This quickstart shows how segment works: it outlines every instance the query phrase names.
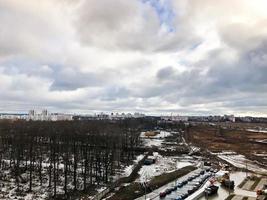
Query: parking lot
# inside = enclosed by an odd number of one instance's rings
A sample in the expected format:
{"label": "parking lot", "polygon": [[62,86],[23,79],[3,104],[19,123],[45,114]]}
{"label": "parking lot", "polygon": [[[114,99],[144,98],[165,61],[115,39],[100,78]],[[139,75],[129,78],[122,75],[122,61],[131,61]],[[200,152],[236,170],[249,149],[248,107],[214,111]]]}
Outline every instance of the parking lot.
{"label": "parking lot", "polygon": [[[206,168],[204,169],[198,169],[182,177],[177,179],[177,180],[166,185],[146,195],[146,199],[162,200],[163,199],[169,200],[172,199],[185,199],[192,194],[198,190],[209,178],[212,174],[209,169],[210,168]],[[144,195],[143,197],[139,198],[138,199],[138,200],[145,199]]]}

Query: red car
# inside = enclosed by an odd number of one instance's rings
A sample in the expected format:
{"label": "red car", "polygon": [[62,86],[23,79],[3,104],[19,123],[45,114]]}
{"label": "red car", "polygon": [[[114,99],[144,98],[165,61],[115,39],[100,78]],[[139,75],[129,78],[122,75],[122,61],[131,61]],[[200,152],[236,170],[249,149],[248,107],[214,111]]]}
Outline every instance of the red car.
{"label": "red car", "polygon": [[161,192],[160,191],[159,197],[162,198],[163,198],[167,195],[165,191]]}

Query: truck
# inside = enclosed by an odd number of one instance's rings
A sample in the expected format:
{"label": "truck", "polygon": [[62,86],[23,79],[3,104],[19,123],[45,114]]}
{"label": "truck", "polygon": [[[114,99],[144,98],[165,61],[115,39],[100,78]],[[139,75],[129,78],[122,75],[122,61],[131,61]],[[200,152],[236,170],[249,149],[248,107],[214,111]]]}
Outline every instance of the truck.
{"label": "truck", "polygon": [[223,179],[221,183],[222,185],[223,186],[230,189],[234,189],[235,185],[234,181],[232,181],[229,179]]}
{"label": "truck", "polygon": [[218,189],[219,187],[215,185],[211,185],[206,188],[205,189],[204,194],[205,192],[205,196],[210,196],[217,193],[218,191]]}

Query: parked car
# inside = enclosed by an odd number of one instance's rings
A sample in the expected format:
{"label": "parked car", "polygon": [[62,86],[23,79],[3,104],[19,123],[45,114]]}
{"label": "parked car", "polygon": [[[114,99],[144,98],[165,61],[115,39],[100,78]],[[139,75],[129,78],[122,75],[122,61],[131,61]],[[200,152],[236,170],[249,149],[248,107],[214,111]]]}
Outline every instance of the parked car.
{"label": "parked car", "polygon": [[184,184],[182,182],[178,182],[180,183],[177,183],[176,187],[177,185],[177,188],[181,188]]}
{"label": "parked car", "polygon": [[151,159],[148,158],[144,160],[144,165],[150,165],[155,163],[156,162],[152,159]]}
{"label": "parked car", "polygon": [[183,200],[182,196],[179,196],[174,199],[176,200]]}
{"label": "parked car", "polygon": [[166,195],[167,195],[165,191],[161,192],[160,191],[159,197],[162,198],[166,197]]}
{"label": "parked car", "polygon": [[178,187],[174,186],[170,188],[172,192],[173,191],[177,190],[177,188]]}
{"label": "parked car", "polygon": [[166,194],[170,194],[172,191],[172,189],[170,188],[168,188],[165,190]]}
{"label": "parked car", "polygon": [[206,190],[204,191],[206,196],[210,196],[217,193],[219,187],[214,185],[212,185],[210,186],[204,189]]}
{"label": "parked car", "polygon": [[187,178],[188,181],[192,181],[194,178],[195,177],[191,176]]}
{"label": "parked car", "polygon": [[184,199],[188,197],[188,195],[189,197],[188,192],[185,192],[182,196]]}
{"label": "parked car", "polygon": [[223,179],[222,181],[222,185],[227,188],[234,189],[235,185],[234,181],[232,181],[228,179]]}

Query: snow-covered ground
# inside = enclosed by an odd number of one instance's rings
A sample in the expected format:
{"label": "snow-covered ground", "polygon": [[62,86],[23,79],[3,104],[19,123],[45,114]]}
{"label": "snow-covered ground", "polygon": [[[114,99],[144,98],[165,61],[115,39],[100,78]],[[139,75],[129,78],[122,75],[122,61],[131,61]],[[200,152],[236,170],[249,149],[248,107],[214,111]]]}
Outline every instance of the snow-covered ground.
{"label": "snow-covered ground", "polygon": [[[36,184],[36,180],[37,176],[33,176],[32,192],[28,193],[24,191],[27,191],[29,187],[29,182],[28,182],[24,184],[19,183],[19,187],[17,187],[16,180],[11,176],[11,172],[6,170],[1,172],[5,175],[1,178],[0,197],[0,199],[18,199],[33,200],[31,199],[41,200],[45,199],[48,197],[49,189],[47,188],[47,184],[49,184],[45,181],[48,179],[43,179],[43,185],[45,185],[45,187],[40,187],[42,186]],[[58,187],[58,193],[63,193],[63,187]],[[29,173],[25,174],[22,174],[22,177],[29,177]]]}
{"label": "snow-covered ground", "polygon": [[265,128],[261,128],[257,129],[247,129],[247,131],[252,132],[266,133],[267,133],[267,129]]}
{"label": "snow-covered ground", "polygon": [[96,189],[98,193],[99,193],[105,190],[106,189],[108,188],[106,187],[101,187]]}
{"label": "snow-covered ground", "polygon": [[267,139],[262,139],[264,140],[256,140],[256,142],[267,144]]}
{"label": "snow-covered ground", "polygon": [[210,154],[215,155],[232,155],[237,153],[232,151],[227,151],[217,152],[217,153],[209,151]]}
{"label": "snow-covered ground", "polygon": [[154,177],[160,175],[164,173],[168,173],[186,166],[192,165],[196,164],[196,160],[193,160],[193,158],[191,156],[190,159],[183,159],[183,157],[175,157],[171,156],[171,157],[162,156],[155,152],[153,156],[156,158],[156,163],[154,164],[149,165],[145,165],[140,169],[139,173],[140,177],[135,181],[140,182],[145,182],[150,180]]}
{"label": "snow-covered ground", "polygon": [[193,163],[188,161],[179,161],[181,162],[177,161],[176,168],[176,169],[180,169],[184,167],[193,165]]}
{"label": "snow-covered ground", "polygon": [[134,168],[134,167],[138,162],[144,158],[144,155],[142,154],[138,156],[136,156],[138,157],[134,160],[132,165],[126,166],[122,174],[122,176],[126,176],[125,177],[129,176],[132,172]]}
{"label": "snow-covered ground", "polygon": [[222,159],[236,167],[246,169],[253,171],[257,173],[263,174],[267,174],[267,169],[265,169],[261,167],[254,162],[250,160],[245,158],[245,156],[237,154],[228,154],[224,155],[218,155],[218,157]]}
{"label": "snow-covered ground", "polygon": [[172,134],[171,132],[165,131],[160,131],[157,135],[153,136],[145,136],[145,132],[141,132],[140,137],[141,138],[142,138],[144,146],[149,147],[155,146],[157,147],[161,147],[163,145],[165,138],[171,136]]}
{"label": "snow-covered ground", "polygon": [[[0,200],[8,199],[11,200],[15,199],[22,200],[43,200],[48,199],[53,193],[53,179],[52,182],[52,187],[48,187],[49,183],[49,179],[47,170],[49,169],[49,164],[46,160],[42,164],[43,168],[42,169],[42,187],[40,184],[38,171],[33,171],[32,178],[32,191],[28,193],[29,187],[29,179],[30,175],[28,171],[26,173],[22,173],[21,176],[25,183],[20,181],[19,186],[14,177],[14,175],[11,170],[1,169],[0,180]],[[64,168],[64,164],[60,163],[58,167],[60,172],[57,183],[57,194],[64,194],[64,177],[62,174]],[[77,185],[78,189],[82,189],[83,177],[79,175],[77,177]],[[74,187],[71,174],[67,177],[69,178],[68,190],[74,189]],[[142,159],[145,155],[138,155],[134,161],[134,163]],[[8,166],[10,162],[9,160],[2,159],[2,164]],[[96,189],[99,194],[101,192],[106,188],[102,186],[98,186],[100,187]],[[77,172],[82,171],[78,164]],[[26,164],[26,162],[21,161],[22,166]],[[33,165],[38,165],[38,162],[33,162]],[[91,199],[88,195],[86,199]],[[130,173],[130,169],[128,169],[128,173]],[[27,164],[29,165],[29,161]]]}
{"label": "snow-covered ground", "polygon": [[254,155],[259,157],[263,157],[263,159],[267,159],[267,154],[254,154]]}
{"label": "snow-covered ground", "polygon": [[144,146],[148,147],[157,146],[155,147],[160,147],[162,145],[163,141],[162,139],[143,139],[143,142]]}
{"label": "snow-covered ground", "polygon": [[142,138],[146,138],[161,139],[167,137],[171,135],[171,132],[165,131],[159,131],[159,133],[154,136],[145,136],[145,133],[147,132],[141,132],[140,137]]}

